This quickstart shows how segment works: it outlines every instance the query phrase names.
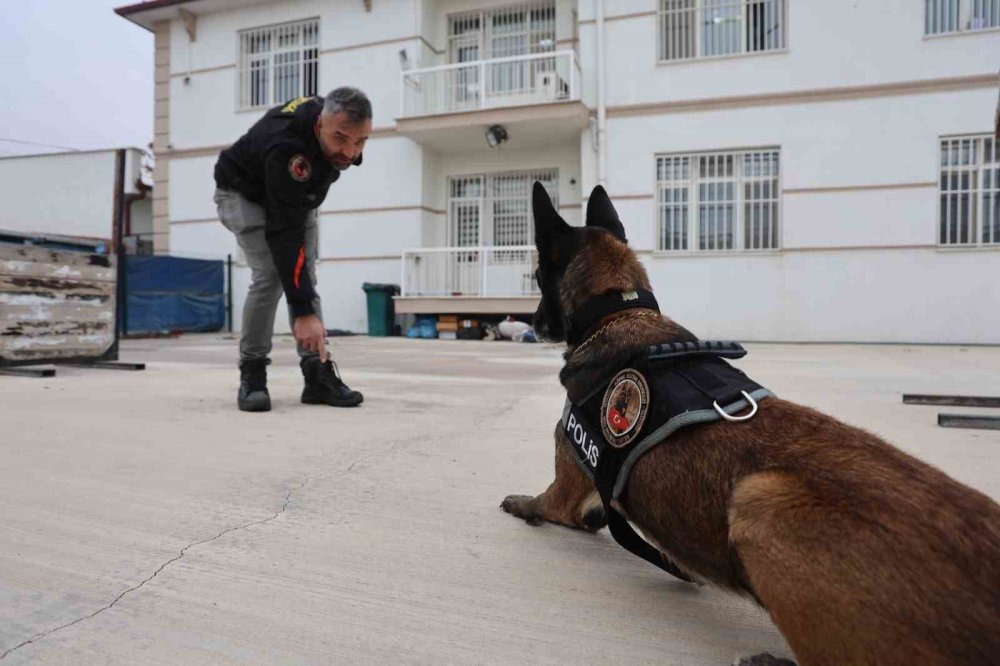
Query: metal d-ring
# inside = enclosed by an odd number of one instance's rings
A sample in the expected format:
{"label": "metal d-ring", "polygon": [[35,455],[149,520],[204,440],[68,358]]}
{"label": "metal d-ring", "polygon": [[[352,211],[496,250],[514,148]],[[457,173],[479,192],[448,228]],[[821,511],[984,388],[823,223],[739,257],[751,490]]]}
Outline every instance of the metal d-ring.
{"label": "metal d-ring", "polygon": [[740,391],[744,397],[751,405],[751,411],[747,414],[743,416],[732,416],[725,412],[719,405],[717,401],[713,402],[713,406],[723,419],[732,422],[741,422],[749,420],[757,413],[758,405],[756,401],[745,391]]}

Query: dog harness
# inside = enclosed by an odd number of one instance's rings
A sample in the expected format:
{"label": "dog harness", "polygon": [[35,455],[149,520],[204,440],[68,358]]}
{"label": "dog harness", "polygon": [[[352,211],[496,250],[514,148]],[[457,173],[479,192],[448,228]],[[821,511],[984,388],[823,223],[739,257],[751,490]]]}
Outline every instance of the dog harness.
{"label": "dog harness", "polygon": [[611,502],[622,494],[631,471],[638,460],[653,447],[663,443],[677,430],[697,424],[723,420],[734,425],[750,420],[757,413],[757,401],[774,395],[724,360],[742,358],[748,352],[736,342],[699,341],[660,344],[650,347],[638,355],[607,384],[575,403],[567,399],[561,422],[581,469],[594,481],[601,498],[611,534],[621,546],[679,578],[691,582],[690,578],[635,532],[624,517],[612,507]]}

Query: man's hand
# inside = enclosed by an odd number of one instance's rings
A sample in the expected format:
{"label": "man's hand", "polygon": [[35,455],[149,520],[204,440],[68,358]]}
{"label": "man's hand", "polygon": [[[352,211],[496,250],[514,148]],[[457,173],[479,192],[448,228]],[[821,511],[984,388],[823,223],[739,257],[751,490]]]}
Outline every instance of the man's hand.
{"label": "man's hand", "polygon": [[293,325],[293,333],[296,340],[301,344],[304,349],[318,353],[322,363],[327,360],[325,340],[325,327],[316,315],[306,315],[295,319]]}

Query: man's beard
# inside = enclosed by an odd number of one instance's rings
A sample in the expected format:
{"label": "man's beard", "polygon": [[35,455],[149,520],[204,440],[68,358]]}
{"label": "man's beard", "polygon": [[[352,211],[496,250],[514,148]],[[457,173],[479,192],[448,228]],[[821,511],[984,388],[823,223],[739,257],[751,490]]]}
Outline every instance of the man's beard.
{"label": "man's beard", "polygon": [[344,155],[340,154],[337,154],[327,159],[338,169],[342,171],[348,169],[354,162],[348,158]]}

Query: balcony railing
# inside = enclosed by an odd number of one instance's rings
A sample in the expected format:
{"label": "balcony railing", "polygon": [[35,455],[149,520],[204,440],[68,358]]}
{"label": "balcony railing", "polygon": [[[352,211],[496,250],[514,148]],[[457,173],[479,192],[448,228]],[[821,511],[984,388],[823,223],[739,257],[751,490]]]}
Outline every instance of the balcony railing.
{"label": "balcony railing", "polygon": [[503,297],[536,296],[540,294],[534,278],[534,272],[537,265],[537,250],[531,246],[513,246],[509,247],[460,247],[426,248],[403,251],[402,256],[401,296],[406,297]]}
{"label": "balcony railing", "polygon": [[516,106],[579,100],[580,64],[575,51],[562,51],[477,61],[402,72],[401,117],[405,118]]}

